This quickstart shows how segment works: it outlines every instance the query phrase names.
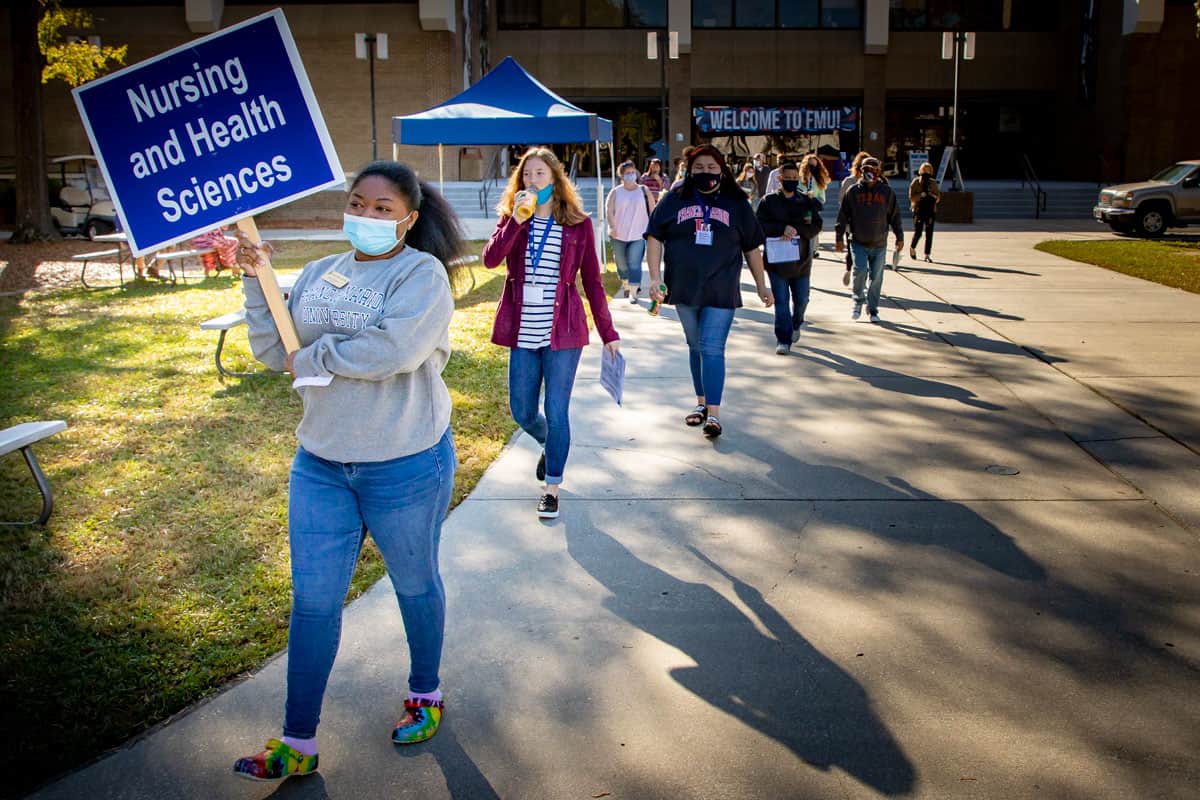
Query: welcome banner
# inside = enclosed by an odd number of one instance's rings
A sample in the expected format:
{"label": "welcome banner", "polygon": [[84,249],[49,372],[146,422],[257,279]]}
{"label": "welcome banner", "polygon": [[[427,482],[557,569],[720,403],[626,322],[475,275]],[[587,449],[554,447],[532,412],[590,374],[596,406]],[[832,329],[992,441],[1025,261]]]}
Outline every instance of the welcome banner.
{"label": "welcome banner", "polygon": [[788,133],[828,133],[837,131],[848,132],[854,131],[858,128],[857,109],[848,107],[801,106],[703,106],[694,108],[695,123],[699,132],[707,134]]}

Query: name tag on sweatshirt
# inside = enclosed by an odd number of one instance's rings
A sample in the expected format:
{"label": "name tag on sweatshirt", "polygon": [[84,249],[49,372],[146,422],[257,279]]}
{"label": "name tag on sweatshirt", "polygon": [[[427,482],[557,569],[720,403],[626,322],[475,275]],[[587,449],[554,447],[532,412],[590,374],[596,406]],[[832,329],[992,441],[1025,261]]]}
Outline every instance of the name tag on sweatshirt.
{"label": "name tag on sweatshirt", "polygon": [[322,276],[322,280],[336,288],[341,288],[345,286],[349,283],[349,279],[345,276],[335,270],[331,270]]}

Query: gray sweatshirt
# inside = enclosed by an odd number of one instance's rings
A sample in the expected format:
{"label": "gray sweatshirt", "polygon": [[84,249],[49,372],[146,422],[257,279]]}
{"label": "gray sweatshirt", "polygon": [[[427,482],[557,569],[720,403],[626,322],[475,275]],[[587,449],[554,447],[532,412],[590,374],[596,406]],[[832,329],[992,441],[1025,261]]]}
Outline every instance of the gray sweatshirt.
{"label": "gray sweatshirt", "polygon": [[[406,247],[391,259],[379,261],[354,261],[354,250],[307,263],[288,298],[288,305],[302,347],[294,356],[295,384],[303,402],[303,415],[296,432],[300,445],[318,457],[342,463],[384,461],[420,452],[435,445],[448,428],[452,404],[441,374],[450,355],[449,326],[455,303],[443,265],[429,253]],[[255,357],[272,369],[283,370],[286,355],[258,279],[249,277],[243,281],[250,344]]]}

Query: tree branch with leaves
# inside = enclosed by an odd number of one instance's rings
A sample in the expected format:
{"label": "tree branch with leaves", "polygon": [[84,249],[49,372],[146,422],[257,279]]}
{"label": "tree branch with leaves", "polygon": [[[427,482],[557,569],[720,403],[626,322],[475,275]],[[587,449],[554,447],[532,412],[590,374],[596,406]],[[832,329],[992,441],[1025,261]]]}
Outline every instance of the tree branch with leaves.
{"label": "tree branch with leaves", "polygon": [[50,210],[41,84],[57,79],[76,87],[103,74],[110,66],[124,63],[127,47],[95,47],[86,40],[95,21],[86,10],[63,8],[58,0],[16,0],[10,8],[11,46],[15,120],[16,179],[15,204],[17,228],[9,242],[17,244],[59,238]]}

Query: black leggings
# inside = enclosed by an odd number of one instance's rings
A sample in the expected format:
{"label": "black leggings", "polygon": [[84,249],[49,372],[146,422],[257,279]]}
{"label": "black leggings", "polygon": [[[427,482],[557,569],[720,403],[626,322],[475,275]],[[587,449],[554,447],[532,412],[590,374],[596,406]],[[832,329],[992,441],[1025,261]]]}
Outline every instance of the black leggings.
{"label": "black leggings", "polygon": [[911,249],[915,249],[920,241],[923,230],[926,237],[924,253],[927,257],[931,252],[935,221],[935,217],[931,216],[926,219],[914,214],[914,236],[910,245]]}

